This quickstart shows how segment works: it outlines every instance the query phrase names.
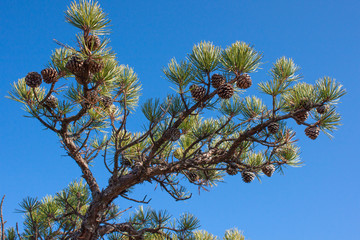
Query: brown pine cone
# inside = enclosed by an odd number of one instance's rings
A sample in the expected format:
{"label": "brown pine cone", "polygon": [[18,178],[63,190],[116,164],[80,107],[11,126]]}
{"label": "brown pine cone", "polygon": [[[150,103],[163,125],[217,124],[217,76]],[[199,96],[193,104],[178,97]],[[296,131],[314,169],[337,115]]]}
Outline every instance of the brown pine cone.
{"label": "brown pine cone", "polygon": [[93,105],[95,105],[100,99],[98,91],[88,91],[86,96],[86,100],[85,101],[90,104]]}
{"label": "brown pine cone", "polygon": [[194,100],[199,101],[201,101],[204,97],[206,95],[206,91],[205,87],[196,85],[195,84],[190,86],[190,92]]}
{"label": "brown pine cone", "polygon": [[253,172],[246,170],[245,169],[242,173],[242,178],[245,183],[249,183],[253,181],[255,177],[255,174]]}
{"label": "brown pine cone", "polygon": [[179,140],[179,139],[181,135],[180,130],[176,128],[170,128],[167,130],[166,131],[164,135],[165,139],[166,139],[170,141],[175,141]]}
{"label": "brown pine cone", "polygon": [[58,74],[56,70],[53,68],[46,68],[41,71],[41,74],[45,83],[50,84],[55,82],[59,79],[57,79]]}
{"label": "brown pine cone", "polygon": [[107,96],[101,96],[100,99],[101,102],[105,109],[106,108],[107,108],[111,106],[113,102],[111,97]]}
{"label": "brown pine cone", "polygon": [[294,113],[294,118],[298,125],[299,123],[299,125],[305,122],[308,118],[309,114],[307,110],[303,109],[303,110],[295,114]]}
{"label": "brown pine cone", "polygon": [[231,175],[235,175],[239,172],[238,171],[235,166],[233,166],[229,164],[226,169],[227,174]]}
{"label": "brown pine cone", "polygon": [[98,36],[94,35],[89,35],[86,40],[87,47],[92,51],[96,50],[100,47],[101,43],[101,42]]}
{"label": "brown pine cone", "polygon": [[56,108],[58,103],[58,99],[53,95],[51,95],[46,99],[47,100],[43,103],[47,106],[51,108],[55,108],[54,109]]}
{"label": "brown pine cone", "polygon": [[327,112],[329,107],[328,105],[323,105],[319,106],[316,110],[319,114],[323,114]]}
{"label": "brown pine cone", "polygon": [[311,101],[310,101],[307,99],[304,99],[300,100],[300,108],[302,108],[308,111],[312,110],[311,109]]}
{"label": "brown pine cone", "polygon": [[40,86],[42,82],[42,78],[40,74],[36,72],[31,72],[26,75],[25,80],[26,85],[30,87],[31,88],[35,88]]}
{"label": "brown pine cone", "polygon": [[219,74],[213,74],[211,78],[211,83],[214,88],[217,88],[224,84],[226,80],[225,77]]}
{"label": "brown pine cone", "polygon": [[309,137],[310,139],[314,140],[319,136],[320,132],[320,128],[317,126],[310,126],[306,128],[305,131],[305,135]]}
{"label": "brown pine cone", "polygon": [[228,99],[232,97],[234,93],[234,89],[232,85],[228,83],[221,85],[218,89],[218,93],[217,93],[220,98],[224,99]]}
{"label": "brown pine cone", "polygon": [[104,67],[104,65],[101,60],[96,60],[98,61],[93,60],[89,62],[89,68],[90,72],[94,74],[100,72]]}
{"label": "brown pine cone", "polygon": [[262,171],[266,176],[271,177],[275,170],[275,166],[272,164],[268,164],[270,165],[267,165],[263,167],[262,166]]}
{"label": "brown pine cone", "polygon": [[237,81],[236,84],[237,87],[241,89],[245,89],[249,88],[252,84],[252,82],[251,77],[247,74],[245,73],[241,75],[240,76]]}
{"label": "brown pine cone", "polygon": [[77,56],[72,56],[72,58],[67,62],[65,67],[72,73],[76,75],[81,75],[83,73],[84,69],[84,62]]}
{"label": "brown pine cone", "polygon": [[267,128],[268,128],[269,133],[274,134],[278,132],[279,128],[279,124],[276,122],[272,122],[274,123],[270,123]]}

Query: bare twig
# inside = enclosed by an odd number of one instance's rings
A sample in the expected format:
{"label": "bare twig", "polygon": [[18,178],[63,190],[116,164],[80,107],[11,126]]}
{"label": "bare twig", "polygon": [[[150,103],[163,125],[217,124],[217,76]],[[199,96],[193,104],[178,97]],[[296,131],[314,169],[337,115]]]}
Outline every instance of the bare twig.
{"label": "bare twig", "polygon": [[148,201],[146,201],[147,195],[144,196],[143,200],[137,200],[124,195],[125,194],[121,194],[120,196],[126,199],[137,203],[142,203],[147,204],[153,199],[149,199]]}
{"label": "bare twig", "polygon": [[1,226],[1,240],[5,240],[5,234],[4,230],[5,232],[4,226],[6,222],[4,222],[3,215],[3,213],[2,208],[5,196],[5,194],[2,198],[0,205],[0,210]]}
{"label": "bare twig", "polygon": [[131,206],[129,207],[124,210],[120,211],[117,213],[112,217],[104,220],[106,222],[116,218],[123,213],[131,209],[133,207]]}
{"label": "bare twig", "polygon": [[16,229],[17,235],[20,240],[22,240],[22,238],[19,232],[18,225],[18,223],[16,223]]}

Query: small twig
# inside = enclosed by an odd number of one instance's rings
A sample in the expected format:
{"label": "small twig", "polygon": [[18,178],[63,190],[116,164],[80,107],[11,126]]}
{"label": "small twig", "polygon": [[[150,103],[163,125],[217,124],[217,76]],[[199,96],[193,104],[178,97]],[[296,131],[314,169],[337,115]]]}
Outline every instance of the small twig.
{"label": "small twig", "polygon": [[86,137],[82,144],[74,153],[74,155],[78,153],[78,151],[79,153],[81,149],[84,148],[89,138],[91,132],[91,128],[86,135]]}
{"label": "small twig", "polygon": [[[153,179],[157,182],[158,182],[163,189],[172,197],[177,201],[183,201],[191,198],[192,196],[192,194],[191,194],[188,196],[183,197],[179,196],[179,194],[173,187],[174,192],[173,192],[167,188],[165,183],[163,183],[165,182],[158,179],[154,178]],[[170,185],[171,187],[171,184]]]}
{"label": "small twig", "polygon": [[113,173],[108,166],[106,162],[107,150],[109,141],[107,141],[104,151],[103,160],[104,158],[104,164],[108,171],[113,174]]}
{"label": "small twig", "polygon": [[148,201],[145,201],[145,200],[147,196],[146,194],[143,199],[144,200],[138,200],[128,197],[123,194],[121,195],[120,196],[128,200],[133,201],[138,203],[142,203],[147,204],[153,199],[149,199]]}
{"label": "small twig", "polygon": [[22,238],[20,234],[19,235],[18,223],[16,223],[16,229],[17,235],[20,240],[22,240]]}
{"label": "small twig", "polygon": [[71,47],[67,46],[69,45],[64,44],[59,41],[55,39],[52,40],[57,43],[59,45],[70,50],[75,51],[75,49]]}
{"label": "small twig", "polygon": [[129,207],[124,210],[117,213],[112,217],[107,219],[104,220],[107,221],[114,219],[123,213],[131,209],[133,207],[131,206]]}
{"label": "small twig", "polygon": [[5,194],[2,198],[0,205],[0,210],[1,226],[1,240],[5,240],[5,236],[4,227],[5,223],[3,219],[3,215],[2,208],[5,196]]}

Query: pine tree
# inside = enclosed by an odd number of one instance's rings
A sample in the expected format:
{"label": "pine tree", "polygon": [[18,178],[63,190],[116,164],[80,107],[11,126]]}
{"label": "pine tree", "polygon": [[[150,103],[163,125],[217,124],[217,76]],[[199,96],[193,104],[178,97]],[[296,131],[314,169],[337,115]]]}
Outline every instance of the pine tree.
{"label": "pine tree", "polygon": [[[202,187],[214,187],[226,174],[239,176],[249,182],[263,174],[271,176],[274,170],[283,172],[283,166],[299,166],[301,162],[295,137],[296,133],[289,125],[292,118],[304,129],[311,127],[328,135],[339,126],[340,116],[336,111],[338,100],[346,93],[341,84],[329,77],[320,78],[315,84],[301,82],[300,68],[289,58],[282,57],[275,62],[270,70],[271,80],[260,82],[249,76],[260,68],[263,55],[249,44],[238,41],[223,49],[208,42],[201,42],[195,45],[186,58],[179,62],[173,58],[163,70],[164,76],[175,86],[176,92],[163,99],[155,98],[147,100],[140,108],[148,122],[145,131],[138,133],[128,130],[129,117],[137,110],[141,87],[138,77],[133,68],[119,63],[109,46],[108,34],[110,21],[97,2],[90,0],[81,0],[72,3],[66,12],[66,21],[81,31],[76,37],[78,48],[59,43],[61,47],[54,51],[50,59],[50,64],[38,73],[33,70],[13,84],[8,97],[23,104],[29,116],[36,119],[60,138],[62,146],[82,171],[83,182],[71,183],[69,187],[52,197],[47,197],[40,201],[34,198],[27,198],[21,204],[21,210],[25,215],[25,229],[21,236],[25,239],[98,239],[106,236],[110,239],[218,239],[207,232],[195,231],[199,226],[198,220],[190,214],[185,214],[174,222],[166,211],[157,211],[150,209],[140,208],[127,219],[120,217],[124,211],[113,203],[117,197],[146,204],[147,199],[139,200],[131,198],[131,188],[146,181],[158,185],[176,200],[188,200],[191,196],[184,185],[192,184]],[[99,186],[90,165],[94,161],[103,161],[108,172],[109,178],[107,186]],[[270,96],[270,105],[255,96],[246,96],[246,89],[258,83],[260,91]],[[239,230],[226,231],[224,239],[244,239]],[[9,240],[17,237],[13,228],[7,234]],[[308,129],[305,133],[315,139],[320,132],[312,133]],[[299,116],[305,113],[308,118],[299,122]],[[214,76],[223,76],[214,86]],[[58,89],[66,83],[67,88]],[[326,107],[326,111],[316,110]],[[208,117],[210,111],[213,117]]]}

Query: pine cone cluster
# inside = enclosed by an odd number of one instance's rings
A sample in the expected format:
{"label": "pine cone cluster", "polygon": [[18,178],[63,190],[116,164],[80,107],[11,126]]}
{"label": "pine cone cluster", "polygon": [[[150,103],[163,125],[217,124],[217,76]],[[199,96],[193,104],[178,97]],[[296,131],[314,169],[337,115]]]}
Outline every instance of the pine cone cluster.
{"label": "pine cone cluster", "polygon": [[170,141],[175,141],[179,140],[179,139],[181,135],[180,130],[176,128],[170,128],[167,130],[166,131],[164,135],[165,139],[166,139]]}
{"label": "pine cone cluster", "polygon": [[26,85],[30,87],[31,88],[35,88],[40,86],[42,82],[42,78],[40,74],[36,72],[31,72],[27,74],[25,78]]}
{"label": "pine cone cluster", "polygon": [[264,165],[266,166],[262,167],[262,171],[266,176],[271,177],[275,170],[275,166],[272,164],[268,164],[270,165]]}
{"label": "pine cone cluster", "polygon": [[206,91],[205,87],[196,85],[195,84],[190,86],[190,90],[192,98],[196,100],[197,101],[201,101],[204,97],[206,95]]}
{"label": "pine cone cluster", "polygon": [[[211,83],[212,87],[218,89],[217,93],[220,98],[223,99],[228,99],[232,97],[234,93],[234,88],[232,84],[228,83],[226,83],[226,79],[223,75],[219,74],[213,74],[211,77]],[[249,88],[252,84],[252,82],[251,77],[247,74],[245,73],[236,78],[236,85],[238,88],[245,89]],[[205,94],[206,90],[204,89],[206,88],[200,89],[200,87],[196,85],[193,85],[190,87],[192,96],[195,100],[200,101]]]}
{"label": "pine cone cluster", "polygon": [[252,172],[247,170],[243,170],[241,174],[242,174],[242,178],[245,183],[249,183],[253,181],[255,177],[255,174]]}
{"label": "pine cone cluster", "polygon": [[305,131],[305,135],[309,137],[310,139],[314,140],[319,136],[320,132],[320,128],[317,126],[310,126],[306,128]]}
{"label": "pine cone cluster", "polygon": [[226,80],[225,77],[219,74],[213,74],[211,78],[211,83],[214,88],[218,88],[225,83]]}
{"label": "pine cone cluster", "polygon": [[90,79],[88,78],[90,77],[88,71],[93,74],[95,74],[99,72],[104,68],[104,64],[102,60],[101,59],[95,60],[89,59],[85,61],[82,61],[79,56],[73,55],[70,60],[67,62],[65,67],[73,74],[75,75],[75,78],[78,83],[82,85],[88,84]]}
{"label": "pine cone cluster", "polygon": [[241,75],[240,75],[236,83],[236,86],[241,89],[246,89],[250,87],[251,87],[252,83],[251,77],[247,74],[245,73]]}
{"label": "pine cone cluster", "polygon": [[228,83],[224,83],[226,84],[222,84],[218,89],[218,93],[217,93],[220,98],[224,99],[228,99],[232,97],[234,93],[234,89],[232,85]]}
{"label": "pine cone cluster", "polygon": [[47,106],[51,108],[55,108],[54,109],[56,108],[58,103],[58,99],[53,95],[51,95],[46,99],[47,100],[43,103]]}
{"label": "pine cone cluster", "polygon": [[45,83],[50,84],[55,82],[59,79],[57,79],[58,74],[56,70],[53,68],[46,68],[45,70],[44,68],[41,72],[42,77]]}
{"label": "pine cone cluster", "polygon": [[274,134],[278,132],[279,128],[279,124],[276,122],[272,122],[274,123],[270,123],[267,128],[269,132],[269,133]]}

